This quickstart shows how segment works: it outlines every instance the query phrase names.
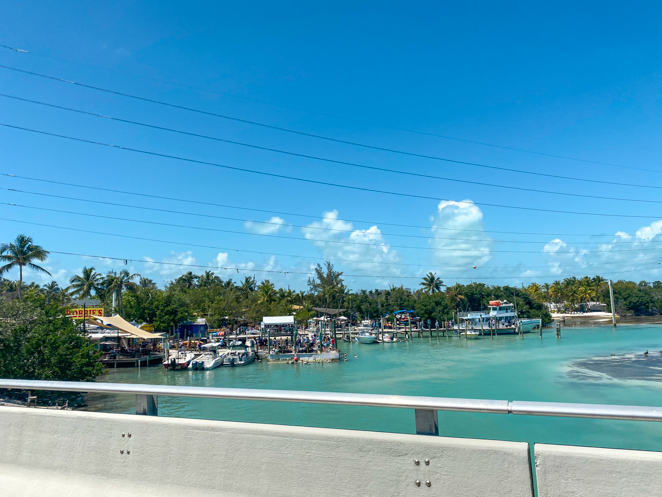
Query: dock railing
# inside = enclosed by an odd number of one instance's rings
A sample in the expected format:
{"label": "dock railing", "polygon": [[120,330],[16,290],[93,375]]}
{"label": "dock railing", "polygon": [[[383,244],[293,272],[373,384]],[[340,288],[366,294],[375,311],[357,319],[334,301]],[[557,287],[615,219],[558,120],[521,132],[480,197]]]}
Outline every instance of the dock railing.
{"label": "dock railing", "polygon": [[0,389],[84,392],[92,393],[131,394],[136,396],[136,414],[158,416],[158,396],[165,396],[303,403],[363,406],[406,409],[414,409],[417,435],[439,435],[437,411],[445,411],[580,418],[662,422],[662,407],[517,401],[431,397],[325,392],[177,386],[141,384],[76,382],[0,379]]}

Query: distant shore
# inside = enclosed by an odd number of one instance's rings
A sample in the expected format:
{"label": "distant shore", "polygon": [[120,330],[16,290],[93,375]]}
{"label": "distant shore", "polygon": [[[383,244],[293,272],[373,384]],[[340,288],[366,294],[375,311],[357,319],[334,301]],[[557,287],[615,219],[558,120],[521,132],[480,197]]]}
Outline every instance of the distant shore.
{"label": "distant shore", "polygon": [[[551,313],[552,319],[576,318],[585,319],[598,319],[611,318],[611,312],[574,312],[572,313]],[[619,318],[618,314],[616,317]]]}

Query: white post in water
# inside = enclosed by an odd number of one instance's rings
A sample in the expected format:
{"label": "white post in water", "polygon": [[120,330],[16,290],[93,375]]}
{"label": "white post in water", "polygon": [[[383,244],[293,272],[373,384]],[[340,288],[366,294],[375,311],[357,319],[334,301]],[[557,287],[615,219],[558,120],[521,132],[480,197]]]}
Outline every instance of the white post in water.
{"label": "white post in water", "polygon": [[615,309],[614,302],[614,297],[612,280],[610,279],[608,282],[609,286],[610,296],[610,302],[612,314],[612,321],[613,327],[616,327]]}

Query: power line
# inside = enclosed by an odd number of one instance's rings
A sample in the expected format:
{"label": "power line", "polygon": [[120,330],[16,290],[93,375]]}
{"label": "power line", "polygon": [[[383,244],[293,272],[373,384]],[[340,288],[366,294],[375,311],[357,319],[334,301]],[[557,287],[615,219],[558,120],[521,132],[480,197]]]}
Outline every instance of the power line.
{"label": "power line", "polygon": [[[408,266],[422,268],[430,265],[395,262],[386,262],[374,260],[369,261],[363,260],[309,256],[274,252],[268,252],[209,245],[186,242],[182,242],[121,234],[98,231],[67,226],[62,226],[0,217],[0,220],[26,225],[37,226],[70,231],[80,233],[91,234],[158,243],[163,243],[187,247],[204,248],[231,252],[295,258],[300,259],[310,259],[334,262],[345,262],[359,264],[370,264],[386,266]],[[549,268],[549,265],[529,266],[488,266],[476,267],[474,271],[499,269],[514,270],[542,269]],[[564,265],[564,267],[577,267],[581,268],[594,267],[602,267],[608,265],[619,265],[624,262],[604,262],[597,264],[590,264]],[[460,266],[444,265],[444,269],[448,268],[464,270],[473,269],[466,265]],[[659,259],[653,257],[649,260],[639,260],[638,263],[653,263]]]}
{"label": "power line", "polygon": [[551,178],[582,182],[645,188],[662,188],[662,186],[655,187],[648,185],[622,183],[578,177],[565,176],[483,164],[422,154],[350,141],[278,126],[198,109],[122,92],[72,81],[31,71],[16,68],[1,64],[0,67],[9,70],[90,89],[147,102],[196,113],[257,126],[303,136],[389,153],[469,166]]}
{"label": "power line", "polygon": [[[253,236],[259,236],[271,238],[277,238],[293,240],[363,246],[389,248],[401,248],[417,250],[444,251],[453,251],[457,248],[420,247],[414,246],[392,245],[384,243],[376,244],[356,242],[352,242],[344,240],[334,240],[293,237],[273,234],[247,233],[243,231],[230,230],[206,227],[202,227],[133,219],[69,211],[57,209],[25,205],[5,202],[0,202],[0,205],[4,205],[29,209],[67,214],[81,216],[130,222],[197,230]],[[596,250],[592,251],[597,253],[606,252],[611,253],[620,252],[653,252],[658,250],[639,249],[611,250]],[[541,251],[499,250],[493,250],[490,252],[499,253],[532,253],[539,254]],[[462,252],[481,252],[481,250],[475,250],[467,249]]]}
{"label": "power line", "polygon": [[[191,267],[208,269],[213,269],[214,266],[150,260],[135,259],[124,257],[112,257],[100,255],[95,255],[58,251],[49,251],[50,253],[82,257],[121,261],[126,265],[129,262],[158,265],[164,265],[182,267]],[[218,267],[223,270],[248,273],[259,272],[268,273],[293,274],[309,276],[314,276],[314,272],[271,270],[252,268],[251,269],[235,267]],[[421,276],[407,276],[347,274],[343,273],[343,276],[349,278],[366,278],[389,279],[421,279]],[[512,278],[513,279],[524,278],[528,279],[533,278],[545,279],[546,278],[559,278],[566,277],[566,275],[531,276],[533,277],[524,276]],[[499,280],[508,279],[508,277],[483,277],[482,280]],[[629,270],[625,271],[612,272],[611,274],[632,273],[642,271],[640,270]],[[469,280],[473,281],[476,278],[467,278],[453,277],[454,279]]]}
{"label": "power line", "polygon": [[[230,144],[308,159],[343,165],[358,168],[428,179],[468,184],[487,187],[570,197],[617,201],[645,203],[662,203],[662,200],[652,200],[637,198],[629,198],[595,195],[556,191],[499,184],[471,180],[467,180],[428,174],[412,172],[333,159],[294,152],[242,142],[156,125],[81,110],[63,106],[0,93],[0,97],[12,99],[80,114],[143,127]],[[633,186],[640,186],[648,188],[662,188],[648,185],[629,185]]]}
{"label": "power line", "polygon": [[[278,211],[202,201],[197,200],[163,196],[115,189],[106,188],[95,185],[93,190],[153,199],[173,201],[208,206],[234,209],[247,211],[315,219],[319,219],[320,216],[282,211]],[[610,234],[583,234],[556,232],[532,232],[466,229],[462,228],[449,228],[435,227],[435,230],[461,232],[498,233],[501,234],[547,236],[584,237],[614,237]],[[0,175],[24,180],[71,187],[81,189],[89,190],[89,187],[84,185],[40,178],[36,178],[8,173],[0,173]],[[342,219],[347,222],[398,227],[402,228],[431,229],[431,225],[411,225],[378,221],[372,221],[349,219]]]}
{"label": "power line", "polygon": [[[64,135],[3,123],[0,123],[3,127],[75,141],[153,156],[233,170],[266,176],[313,184],[360,191],[403,197],[438,201],[445,200],[436,197],[400,192],[396,192],[346,185],[318,180],[314,180],[250,169],[216,163],[137,149]],[[654,216],[627,214],[618,214],[596,213],[577,211],[569,211],[497,204],[484,202],[472,202],[476,205],[504,208],[509,209],[551,213],[605,217],[614,217],[659,219],[662,215]],[[662,187],[650,187],[654,188],[662,188]]]}
{"label": "power line", "polygon": [[[515,147],[507,146],[445,135],[372,122],[359,119],[342,116],[285,105],[217,90],[212,90],[171,81],[139,75],[122,73],[104,68],[102,70],[117,74],[156,82],[182,88],[213,94],[222,95],[228,97],[296,111],[336,119],[413,134],[438,138],[488,147],[537,155],[560,159],[592,164],[609,166],[619,168],[661,173],[662,171],[651,169],[580,158],[565,155],[555,154]],[[4,45],[0,45],[3,48],[18,52],[29,53],[33,56],[62,61],[90,67],[101,68],[80,62],[52,56],[46,56]]]}
{"label": "power line", "polygon": [[[301,225],[268,221],[254,221],[246,219],[223,216],[166,209],[151,207],[139,206],[99,200],[86,199],[77,197],[66,196],[8,188],[0,187],[0,190],[10,191],[16,193],[81,202],[157,212],[192,216],[241,222],[248,222],[260,225],[269,225],[277,227],[290,227],[331,232],[344,233],[352,233],[355,229],[339,229],[319,226]],[[409,238],[417,238],[429,240],[431,235],[414,235],[410,234],[381,232],[381,236],[389,236]],[[534,244],[547,243],[547,241],[517,240],[500,240],[490,240],[499,243],[513,243]],[[453,237],[449,238],[435,237],[438,240],[467,241],[475,242],[477,238],[463,238]],[[436,228],[431,226],[430,228],[433,232]]]}

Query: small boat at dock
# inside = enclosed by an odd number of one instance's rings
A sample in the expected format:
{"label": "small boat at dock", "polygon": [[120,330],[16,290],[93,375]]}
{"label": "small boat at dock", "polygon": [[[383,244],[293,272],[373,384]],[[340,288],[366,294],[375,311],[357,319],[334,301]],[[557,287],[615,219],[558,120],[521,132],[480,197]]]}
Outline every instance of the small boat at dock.
{"label": "small boat at dock", "polygon": [[193,360],[190,363],[188,367],[194,370],[209,370],[217,368],[223,365],[225,356],[229,351],[221,348],[221,344],[218,342],[212,342],[202,345],[201,349],[203,352]]}
{"label": "small boat at dock", "polygon": [[169,370],[180,370],[187,369],[191,363],[200,353],[192,351],[186,350],[181,350],[177,351],[168,351],[166,358],[163,362],[164,367]]}
{"label": "small boat at dock", "polygon": [[224,356],[223,365],[226,366],[235,367],[244,366],[251,363],[255,361],[256,355],[254,351],[250,350],[241,351],[237,350],[231,350]]}
{"label": "small boat at dock", "polygon": [[356,340],[360,343],[365,344],[371,344],[376,342],[377,338],[376,336],[371,333],[367,331],[362,331],[356,336]]}

